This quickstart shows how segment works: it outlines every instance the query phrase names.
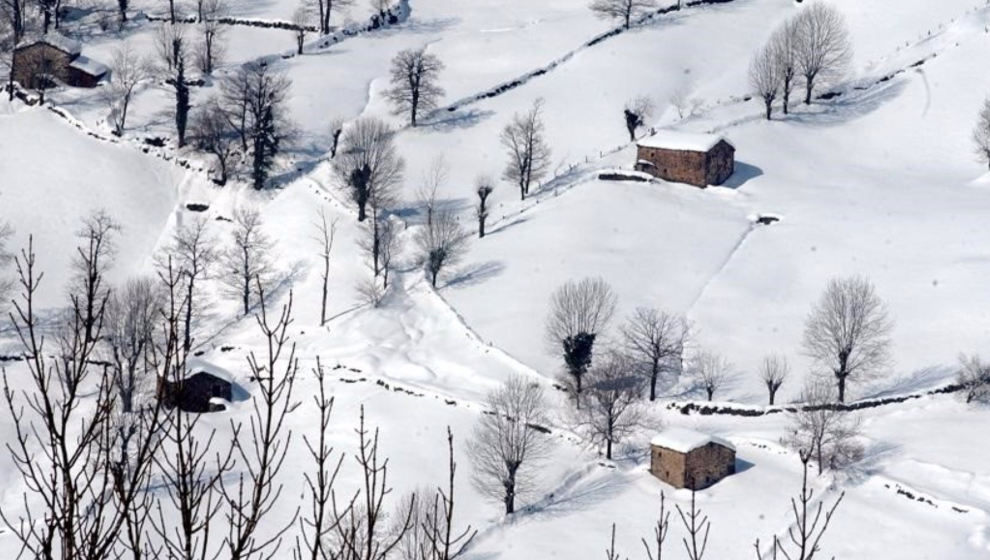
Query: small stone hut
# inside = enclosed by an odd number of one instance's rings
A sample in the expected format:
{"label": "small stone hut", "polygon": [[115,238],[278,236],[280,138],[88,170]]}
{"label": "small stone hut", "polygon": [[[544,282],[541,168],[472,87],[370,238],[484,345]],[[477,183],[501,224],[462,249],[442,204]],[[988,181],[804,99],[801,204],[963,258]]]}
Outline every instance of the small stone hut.
{"label": "small stone hut", "polygon": [[651,457],[650,472],[659,479],[678,489],[685,488],[696,490],[704,489],[735,473],[735,463],[736,449],[732,444],[721,438],[682,428],[667,428],[651,440]]}
{"label": "small stone hut", "polygon": [[94,88],[109,73],[109,69],[102,64],[83,55],[80,43],[55,33],[49,33],[20,41],[14,52],[14,80],[24,87],[35,89],[49,87],[57,81],[73,87]]}
{"label": "small stone hut", "polygon": [[647,173],[668,181],[684,183],[703,188],[709,185],[721,185],[733,174],[735,165],[734,158],[735,148],[726,138],[716,135],[688,133],[667,130],[663,130],[638,142],[636,170]]}
{"label": "small stone hut", "polygon": [[233,391],[233,382],[224,375],[201,370],[191,374],[179,382],[164,380],[159,384],[159,398],[163,399],[165,407],[178,409],[185,412],[202,413],[224,411],[226,407],[223,402],[231,402]]}

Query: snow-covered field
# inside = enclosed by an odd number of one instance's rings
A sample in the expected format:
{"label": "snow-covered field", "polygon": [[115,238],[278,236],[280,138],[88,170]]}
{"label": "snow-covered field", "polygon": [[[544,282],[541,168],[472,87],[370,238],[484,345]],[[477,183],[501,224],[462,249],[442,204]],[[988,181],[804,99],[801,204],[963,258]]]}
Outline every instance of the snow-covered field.
{"label": "snow-covered field", "polygon": [[[394,26],[357,35],[325,48],[311,32],[303,56],[293,56],[294,36],[286,30],[231,25],[225,65],[193,95],[194,105],[216,93],[218,80],[243,63],[263,57],[293,80],[288,105],[299,139],[282,158],[275,188],[255,193],[243,174],[221,189],[204,172],[213,159],[189,149],[147,148],[144,137],[173,137],[168,92],[147,83],[139,89],[123,139],[108,140],[107,111],[97,90],[49,91],[50,104],[72,115],[69,121],[47,109],[0,101],[0,219],[15,228],[15,249],[32,237],[44,275],[39,304],[47,311],[63,305],[80,219],[103,208],[121,224],[112,281],[152,272],[153,257],[179,226],[195,218],[187,203],[209,204],[204,216],[225,245],[235,208],[258,208],[294,294],[295,321],[290,330],[302,371],[289,424],[295,435],[281,480],[287,488],[271,516],[292,518],[309,455],[300,437],[313,429],[314,360],[333,366],[333,444],[349,455],[357,446],[354,430],[361,405],[381,434],[396,495],[445,480],[445,428],[456,434],[460,521],[480,530],[464,559],[602,558],[614,521],[622,557],[640,558],[656,517],[660,492],[683,508],[692,497],[649,476],[646,443],[661,425],[688,427],[724,436],[738,447],[738,473],[696,496],[713,523],[707,558],[753,558],[752,542],[786,534],[801,479],[800,460],[780,443],[790,421],[787,413],[754,417],[682,415],[656,402],[653,420],[610,461],[575,438],[561,417],[567,404],[550,383],[562,373],[561,359],[547,350],[543,333],[551,291],[568,280],[600,275],[619,297],[615,327],[638,306],[656,307],[685,315],[697,330],[691,344],[717,350],[734,364],[737,375],[716,400],[758,406],[767,398],[755,369],[773,351],[789,358],[793,370],[778,399],[794,402],[811,365],[800,347],[805,317],[830,279],[861,274],[873,280],[894,321],[892,369],[884,378],[852,387],[854,399],[922,393],[954,381],[958,354],[984,351],[990,336],[990,182],[972,152],[971,130],[990,85],[984,62],[990,49],[990,7],[985,0],[830,0],[848,19],[854,54],[850,76],[834,88],[844,94],[766,123],[746,81],[750,56],[776,25],[803,7],[790,0],[737,0],[674,11],[589,47],[585,43],[612,28],[589,12],[586,0],[409,0],[409,17]],[[990,557],[990,414],[948,394],[862,411],[864,459],[847,471],[814,479],[816,498],[830,503],[846,492],[825,541],[822,557],[974,560]],[[396,143],[407,164],[397,219],[404,251],[382,307],[370,308],[356,294],[354,286],[369,275],[355,215],[326,154],[330,122],[380,116],[400,129]],[[434,289],[413,258],[414,238],[424,219],[415,195],[434,158],[443,155],[451,170],[438,196],[474,232],[473,183],[478,174],[500,175],[506,159],[498,134],[516,113],[525,111],[543,98],[547,140],[553,151],[551,173],[527,201],[504,179],[494,191],[488,237],[473,240],[465,260]],[[542,487],[508,518],[471,485],[465,443],[484,407],[485,394],[515,373],[545,384],[551,396],[554,450],[540,475]],[[647,126],[725,134],[737,148],[736,173],[726,185],[702,190],[675,183],[598,180],[599,170],[633,167],[637,155],[622,123],[623,103],[638,95],[650,95],[658,108]],[[395,52],[424,46],[444,61],[442,106],[413,130],[391,112],[384,96]],[[207,292],[216,299],[196,359],[227,371],[251,392],[246,356],[263,348],[255,321],[236,317],[236,303],[221,301],[212,282]],[[106,61],[122,40],[152,57],[154,24],[135,17],[122,32],[94,32],[84,37],[87,55]],[[314,224],[321,209],[339,222],[330,275],[329,324],[319,327],[320,264]],[[233,5],[231,16],[262,21],[291,21],[295,0],[243,0]],[[0,506],[5,514],[23,508],[24,484],[6,454],[0,454]],[[204,416],[204,425],[229,436],[229,421],[250,415],[250,402],[238,402],[228,411]],[[0,328],[0,357],[21,351],[6,322]],[[366,21],[372,11],[362,2],[334,26]],[[680,558],[682,528],[676,515],[671,519],[672,556]],[[545,69],[500,95],[475,101],[475,96]],[[348,459],[337,484],[356,488],[359,473]],[[6,411],[0,415],[0,443],[13,441],[13,426]],[[0,362],[14,383],[25,378],[23,362]],[[696,101],[684,115],[669,101],[677,91]],[[133,9],[164,15],[165,2],[142,0]],[[0,549],[13,550],[14,538],[0,527]],[[781,218],[770,226],[755,223],[767,213]],[[678,401],[705,396],[678,393]]]}

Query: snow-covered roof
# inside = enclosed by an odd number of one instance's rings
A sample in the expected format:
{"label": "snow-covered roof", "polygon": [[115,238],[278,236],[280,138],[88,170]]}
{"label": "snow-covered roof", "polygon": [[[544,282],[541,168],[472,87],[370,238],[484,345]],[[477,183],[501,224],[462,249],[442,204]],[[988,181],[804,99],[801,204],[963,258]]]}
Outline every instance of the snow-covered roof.
{"label": "snow-covered roof", "polygon": [[89,58],[84,55],[79,55],[76,59],[71,62],[69,66],[82,71],[92,76],[99,77],[105,75],[109,70],[109,68],[101,63]]}
{"label": "snow-covered roof", "polygon": [[661,447],[682,453],[687,453],[693,450],[698,449],[712,443],[724,446],[735,451],[735,447],[729,442],[722,438],[688,429],[675,427],[665,429],[650,440],[653,446]]}
{"label": "snow-covered roof", "polygon": [[23,48],[40,43],[44,43],[71,55],[80,55],[82,47],[80,42],[66,37],[58,33],[48,33],[39,35],[30,35],[26,37],[18,44],[18,48]]}
{"label": "snow-covered roof", "polygon": [[706,152],[710,150],[723,140],[732,145],[724,136],[713,134],[690,133],[671,130],[661,130],[652,136],[640,140],[638,145],[644,147],[683,151],[689,151]]}

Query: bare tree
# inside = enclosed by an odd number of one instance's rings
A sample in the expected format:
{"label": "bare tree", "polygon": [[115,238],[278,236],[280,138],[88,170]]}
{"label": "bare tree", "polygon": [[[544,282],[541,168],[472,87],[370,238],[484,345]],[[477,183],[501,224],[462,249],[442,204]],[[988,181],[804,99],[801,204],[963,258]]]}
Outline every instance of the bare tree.
{"label": "bare tree", "polygon": [[886,305],[876,293],[874,285],[863,276],[831,280],[823,295],[806,320],[804,335],[804,349],[819,369],[833,374],[838,384],[838,401],[844,403],[847,383],[863,381],[883,370],[890,364],[890,333],[894,325],[889,317]]}
{"label": "bare tree", "polygon": [[257,381],[247,435],[242,435],[241,426],[231,421],[234,453],[243,470],[241,476],[221,478],[221,491],[228,505],[227,514],[228,534],[225,540],[228,556],[233,560],[244,560],[252,558],[272,559],[279,549],[283,535],[297,522],[298,510],[289,518],[273,519],[269,516],[284,489],[278,477],[285,463],[292,440],[292,432],[286,425],[287,417],[296,404],[293,400],[293,391],[298,368],[294,344],[290,341],[288,332],[292,322],[293,297],[290,291],[288,302],[274,320],[268,316],[263,285],[256,276],[255,281],[259,295],[259,310],[256,320],[265,342],[266,351],[260,358],[252,351],[247,360],[251,377]]}
{"label": "bare tree", "polygon": [[111,70],[113,78],[101,88],[101,93],[109,109],[108,119],[115,135],[121,136],[125,130],[128,111],[137,87],[151,76],[151,69],[149,64],[139,56],[129,43],[124,43],[123,47],[115,48],[112,53]]}
{"label": "bare tree", "polygon": [[191,107],[189,84],[186,79],[186,64],[188,47],[183,26],[173,23],[163,23],[158,26],[155,35],[155,41],[159,56],[159,66],[158,70],[161,76],[162,83],[173,92],[175,103],[173,111],[174,121],[178,138],[177,143],[180,148],[185,145],[188,117]]}
{"label": "bare tree", "polygon": [[69,289],[70,307],[75,315],[72,320],[82,323],[82,332],[86,345],[96,340],[103,327],[106,306],[110,295],[110,287],[106,281],[106,274],[112,266],[116,253],[116,237],[120,230],[120,225],[103,209],[94,212],[83,220],[83,226],[77,233],[77,237],[80,241],[71,264],[72,272]]}
{"label": "bare tree", "polygon": [[358,245],[368,257],[368,264],[375,278],[380,278],[382,291],[388,290],[390,274],[394,267],[394,261],[400,250],[398,234],[394,221],[386,216],[364,224],[361,235],[358,239]]}
{"label": "bare tree", "polygon": [[708,518],[696,504],[696,493],[692,488],[690,509],[685,512],[679,505],[675,505],[677,511],[687,534],[682,540],[689,560],[702,560],[707,549],[707,544],[712,522]]}
{"label": "bare tree", "polygon": [[780,82],[780,96],[782,101],[784,115],[789,114],[790,98],[796,83],[798,72],[797,47],[798,43],[798,27],[793,18],[781,24],[773,33],[770,39],[777,69],[778,78]]}
{"label": "bare tree", "polygon": [[432,160],[430,168],[424,173],[421,184],[417,190],[416,196],[418,204],[422,207],[426,214],[426,225],[431,224],[438,205],[438,197],[440,189],[446,184],[449,178],[450,167],[444,154],[440,154]]}
{"label": "bare tree", "polygon": [[462,556],[477,533],[470,525],[459,531],[455,529],[454,513],[455,509],[455,484],[456,464],[453,457],[453,434],[448,426],[447,434],[448,452],[448,476],[446,488],[421,488],[404,499],[399,511],[398,520],[410,518],[410,526],[398,548],[399,557],[403,560],[453,560]]}
{"label": "bare tree", "polygon": [[409,116],[411,126],[418,126],[418,114],[435,109],[444,94],[444,90],[438,85],[439,77],[444,68],[442,61],[435,55],[427,53],[425,48],[400,51],[392,61],[391,76],[392,87],[383,94],[392,102],[396,114],[404,114]]}
{"label": "bare tree", "polygon": [[705,391],[708,400],[712,401],[715,394],[726,386],[734,375],[733,368],[727,359],[713,351],[704,349],[697,352],[691,359],[691,369]]}
{"label": "bare tree", "polygon": [[509,162],[504,173],[505,179],[519,185],[521,200],[528,195],[532,184],[539,181],[548,172],[551,162],[551,150],[545,138],[545,126],[542,118],[543,98],[536,100],[531,110],[524,114],[515,114],[512,121],[506,125],[501,134],[500,139],[509,156]]}
{"label": "bare tree", "polygon": [[803,404],[794,415],[792,423],[784,440],[785,444],[814,460],[818,466],[819,475],[826,469],[840,469],[861,459],[863,451],[861,445],[857,442],[861,429],[860,418],[834,404],[834,387],[820,379],[810,379],[801,396]]}
{"label": "bare tree", "polygon": [[624,29],[629,29],[630,25],[647,13],[658,9],[658,4],[656,0],[593,0],[590,5],[590,9],[600,18],[621,21]]}
{"label": "bare tree", "polygon": [[306,34],[308,30],[310,21],[310,14],[308,10],[305,6],[301,6],[293,13],[292,22],[294,26],[293,32],[296,43],[296,55],[302,55],[305,43]]}
{"label": "bare tree", "polygon": [[0,0],[0,12],[8,22],[12,36],[12,41],[15,45],[22,39],[25,33],[25,20],[27,4],[27,0]]}
{"label": "bare tree", "polygon": [[958,382],[963,388],[963,393],[966,403],[990,403],[990,365],[984,363],[978,355],[968,356],[964,354],[959,357],[961,367]]}
{"label": "bare tree", "polygon": [[782,68],[776,50],[778,46],[777,42],[771,40],[761,46],[751,61],[748,74],[749,84],[755,93],[764,103],[766,118],[769,122],[772,118],[773,105],[781,92],[782,79],[781,74]]}
{"label": "bare tree", "polygon": [[852,57],[852,50],[847,25],[844,17],[838,9],[820,0],[816,0],[804,8],[796,17],[795,22],[797,28],[796,54],[798,71],[803,76],[805,84],[805,104],[811,103],[815,88],[819,83],[836,81],[843,76]]}
{"label": "bare tree", "polygon": [[650,400],[654,401],[657,396],[657,386],[662,376],[669,374],[676,375],[680,372],[684,346],[689,337],[690,329],[686,319],[657,309],[640,307],[636,309],[621,330],[626,351],[630,358],[639,365],[649,382]]}
{"label": "bare tree", "polygon": [[319,26],[321,35],[329,35],[331,31],[330,23],[332,14],[344,10],[348,9],[353,6],[355,0],[310,0],[316,5]]}
{"label": "bare tree", "polygon": [[548,457],[552,449],[552,441],[543,434],[548,406],[541,386],[518,376],[512,376],[500,387],[492,391],[486,398],[488,411],[476,422],[472,439],[468,445],[468,452],[473,464],[473,478],[476,488],[484,495],[503,504],[505,514],[515,513],[517,499],[534,490],[538,483],[537,474],[541,465]]}
{"label": "bare tree", "polygon": [[979,120],[973,132],[974,149],[977,156],[982,163],[990,166],[990,96],[984,102],[980,112]]}
{"label": "bare tree", "polygon": [[562,352],[568,374],[573,382],[573,391],[579,406],[582,389],[582,381],[587,369],[591,366],[595,341],[608,325],[612,318],[616,307],[616,298],[610,285],[600,278],[586,278],[576,282],[570,280],[555,290],[551,297],[550,309],[546,322],[545,337],[550,349],[555,352]]}
{"label": "bare tree", "polygon": [[348,189],[351,199],[358,207],[358,221],[366,220],[368,206],[388,207],[387,201],[397,196],[396,191],[401,183],[405,162],[398,153],[394,144],[395,131],[379,118],[364,117],[357,120],[344,132],[341,149],[334,161],[334,168]]}
{"label": "bare tree", "polygon": [[207,305],[202,294],[204,281],[212,277],[221,254],[215,247],[216,239],[210,230],[209,222],[204,219],[198,219],[187,225],[180,225],[175,231],[163,254],[156,258],[160,277],[167,277],[170,270],[180,278],[182,294],[177,299],[182,309],[181,319],[182,329],[181,349],[186,353],[190,351],[198,322]]}
{"label": "bare tree", "polygon": [[344,123],[343,119],[332,119],[329,126],[330,140],[330,159],[335,158],[338,150],[340,140],[343,133]]}
{"label": "bare tree", "polygon": [[487,220],[490,214],[490,209],[488,200],[494,190],[496,182],[490,175],[483,175],[478,177],[475,183],[475,193],[477,197],[477,201],[475,207],[475,214],[478,221],[478,228],[479,238],[485,238]]}
{"label": "bare tree", "polygon": [[606,459],[611,460],[613,456],[613,447],[646,426],[648,422],[648,417],[640,398],[644,380],[636,374],[628,359],[614,351],[608,353],[591,368],[587,375],[586,388],[583,396],[584,406],[577,412],[579,432],[583,432],[593,445],[604,446]]}
{"label": "bare tree", "polygon": [[331,255],[338,225],[339,219],[328,220],[325,210],[321,209],[318,222],[316,224],[318,232],[317,239],[320,243],[319,255],[323,266],[321,274],[322,287],[321,292],[321,304],[320,325],[325,325],[328,320],[327,313],[328,308],[329,286]]}
{"label": "bare tree", "polygon": [[152,387],[154,379],[148,358],[149,348],[153,343],[154,332],[160,310],[163,304],[161,295],[156,284],[151,278],[140,277],[129,280],[111,294],[106,313],[105,340],[112,368],[112,380],[121,411],[126,414],[134,411],[134,403],[142,389]]}
{"label": "bare tree", "polygon": [[220,256],[219,261],[221,282],[226,286],[229,293],[238,297],[242,304],[242,312],[245,317],[250,313],[254,301],[261,303],[261,298],[271,285],[274,266],[270,256],[275,245],[263,230],[262,219],[258,211],[241,208],[234,212],[234,230],[232,234],[232,243]]}
{"label": "bare tree", "polygon": [[626,128],[630,136],[630,141],[636,141],[636,131],[646,124],[646,120],[650,118],[653,112],[654,108],[652,99],[647,96],[639,96],[628,101],[625,106],[623,112],[624,120]]}
{"label": "bare tree", "polygon": [[456,264],[463,258],[469,247],[469,236],[458,220],[453,210],[445,208],[435,212],[432,222],[419,229],[415,239],[422,261],[429,276],[432,286],[436,289],[439,276],[445,270]]}
{"label": "bare tree", "polygon": [[319,413],[319,420],[314,438],[302,436],[314,469],[304,475],[308,492],[309,512],[300,517],[299,526],[301,537],[297,540],[293,555],[293,560],[328,560],[324,544],[337,527],[331,513],[331,502],[335,494],[334,487],[344,459],[343,453],[334,460],[335,452],[330,443],[330,421],[335,399],[328,395],[326,374],[318,357],[314,373],[318,382],[318,392],[312,399]]}
{"label": "bare tree", "polygon": [[[234,465],[232,444],[223,442],[216,437],[216,429],[199,425],[203,415],[175,413],[170,415],[162,429],[163,451],[154,455],[156,474],[160,477],[163,496],[151,521],[152,528],[163,546],[165,557],[183,560],[204,560],[218,557],[221,551],[220,545],[210,538],[217,526],[220,512],[224,501],[220,491],[220,480],[231,472]],[[160,267],[159,276],[167,286],[167,301],[165,319],[167,336],[155,355],[156,367],[159,377],[158,399],[160,403],[171,399],[172,391],[181,390],[187,371],[186,365],[189,352],[182,343],[182,318],[185,306],[181,273],[166,259],[165,265]]]}
{"label": "bare tree", "polygon": [[383,302],[386,295],[386,290],[381,277],[371,274],[356,283],[354,287],[355,292],[360,301],[374,308],[380,307]]}
{"label": "bare tree", "polygon": [[808,485],[809,458],[808,454],[801,454],[803,469],[803,480],[801,492],[797,497],[791,499],[793,522],[787,530],[787,539],[782,541],[780,537],[774,536],[770,549],[766,554],[761,550],[759,538],[754,545],[757,560],[776,560],[780,556],[789,560],[813,560],[821,550],[821,542],[839,505],[843,500],[845,493],[841,493],[834,503],[826,510],[824,500],[819,500],[816,508],[813,504],[815,492]]}
{"label": "bare tree", "polygon": [[[14,302],[13,323],[26,357],[26,377],[14,386],[4,370],[3,377],[3,395],[13,433],[7,445],[11,462],[24,480],[23,508],[0,510],[0,517],[24,555],[46,560],[65,558],[96,560],[108,557],[116,544],[125,517],[114,505],[114,466],[111,455],[113,398],[108,368],[97,368],[93,362],[102,332],[107,292],[92,288],[106,285],[100,260],[90,259],[86,271],[75,271],[87,281],[70,286],[70,307],[63,320],[57,346],[51,350],[46,348],[36,307],[41,274],[38,268],[32,240],[28,246],[15,261],[22,296]],[[91,240],[84,239],[77,251],[84,256],[92,253]]]}
{"label": "bare tree", "polygon": [[218,178],[213,180],[220,186],[227,184],[236,153],[236,136],[218,99],[210,98],[193,115],[190,132],[193,145],[198,149],[206,152],[216,157]]}
{"label": "bare tree", "polygon": [[646,551],[648,560],[663,560],[663,552],[669,530],[669,521],[671,514],[666,507],[664,491],[661,491],[660,498],[660,508],[659,515],[653,529],[653,537],[649,543],[645,538],[641,540]]}
{"label": "bare tree", "polygon": [[[55,69],[59,63],[55,53],[52,49],[38,49],[17,58],[16,74],[24,80],[20,85],[26,88],[34,89],[38,93],[40,105],[45,103],[47,90],[57,86]],[[13,55],[10,64],[11,69],[10,76],[11,81],[8,85],[13,88],[13,78],[15,74]],[[11,95],[15,91],[11,88]]]}
{"label": "bare tree", "polygon": [[760,380],[767,387],[769,399],[769,406],[775,405],[775,398],[778,391],[789,375],[789,365],[787,359],[783,356],[776,354],[772,354],[765,357],[762,362],[759,371]]}
{"label": "bare tree", "polygon": [[360,416],[360,423],[357,431],[359,439],[358,451],[353,458],[359,467],[361,486],[348,501],[338,502],[335,496],[331,496],[332,522],[336,530],[329,540],[327,555],[331,559],[350,560],[386,560],[400,545],[412,525],[412,513],[416,507],[407,508],[404,516],[397,516],[390,521],[386,498],[392,491],[388,479],[389,467],[387,458],[382,458],[380,454],[378,429],[371,431],[366,427],[364,409],[362,405]]}
{"label": "bare tree", "polygon": [[223,62],[226,49],[224,27],[222,19],[229,16],[229,9],[226,0],[199,0],[200,26],[201,40],[198,46],[197,55],[197,61],[200,71],[207,75],[211,75],[216,67]]}

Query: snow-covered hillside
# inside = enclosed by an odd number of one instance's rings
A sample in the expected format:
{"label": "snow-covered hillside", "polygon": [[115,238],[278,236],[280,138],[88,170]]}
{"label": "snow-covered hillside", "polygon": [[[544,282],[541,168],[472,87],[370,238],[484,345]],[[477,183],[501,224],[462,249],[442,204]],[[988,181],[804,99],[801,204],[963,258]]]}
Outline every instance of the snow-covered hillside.
{"label": "snow-covered hillside", "polygon": [[[343,496],[363,484],[353,455],[360,410],[380,432],[394,498],[420,487],[446,484],[446,428],[455,434],[458,524],[479,530],[463,559],[602,558],[614,523],[621,557],[644,558],[640,538],[650,538],[663,491],[668,508],[689,506],[692,492],[674,489],[649,474],[648,441],[666,425],[718,434],[737,447],[737,473],[696,495],[713,524],[706,558],[753,558],[753,542],[786,537],[802,473],[797,453],[781,442],[794,420],[790,412],[762,414],[767,392],[756,372],[766,354],[783,354],[792,366],[777,402],[796,403],[813,366],[802,346],[805,320],[831,278],[859,275],[872,280],[894,323],[889,372],[851,387],[851,401],[921,394],[956,382],[959,353],[980,353],[990,340],[990,180],[973,153],[972,130],[990,88],[990,75],[983,71],[990,48],[990,5],[984,0],[826,0],[846,17],[853,49],[849,73],[827,89],[835,95],[768,121],[746,78],[752,55],[778,25],[808,5],[790,0],[737,0],[687,5],[637,22],[622,34],[590,12],[587,0],[401,0],[394,23],[368,30],[374,10],[361,0],[346,15],[335,14],[331,39],[309,31],[300,56],[291,30],[245,25],[224,25],[227,55],[215,74],[192,88],[193,115],[242,64],[262,60],[292,81],[285,105],[295,133],[276,161],[270,188],[256,192],[244,167],[223,188],[211,181],[212,155],[175,144],[171,90],[155,78],[138,85],[123,136],[112,136],[102,88],[49,90],[45,107],[0,100],[0,220],[14,227],[11,248],[20,251],[31,235],[43,276],[37,303],[44,316],[64,306],[82,219],[102,208],[120,224],[110,282],[155,273],[155,262],[179,228],[204,219],[216,251],[230,247],[237,212],[258,209],[280,280],[268,310],[294,302],[290,336],[301,369],[286,427],[294,432],[279,480],[285,488],[267,519],[292,519],[299,508],[311,457],[303,440],[315,430],[316,359],[327,366],[334,407],[329,442],[347,456],[336,484]],[[859,411],[861,457],[851,466],[813,478],[814,504],[843,500],[822,543],[822,557],[975,560],[990,557],[990,415],[985,407],[965,404],[956,393],[931,395]],[[681,414],[672,403],[706,399],[689,374],[670,385],[611,461],[577,434],[558,384],[565,365],[545,341],[544,324],[555,288],[583,277],[603,277],[617,296],[617,314],[598,347],[618,342],[620,325],[639,306],[682,314],[694,328],[688,349],[711,348],[733,363],[734,377],[715,395],[723,414]],[[551,403],[546,428],[554,446],[517,513],[507,516],[473,484],[467,442],[486,409],[486,394],[517,375],[544,387]],[[343,121],[345,131],[361,117],[381,117],[396,128],[395,147],[407,164],[390,218],[402,248],[380,306],[374,308],[355,289],[371,276],[363,228],[330,156],[332,121]],[[600,172],[632,169],[638,156],[623,123],[623,105],[636,96],[649,96],[657,108],[644,127],[726,135],[737,149],[735,173],[725,185],[703,189],[676,183],[603,180]],[[222,412],[203,415],[199,430],[217,429],[216,442],[229,441],[232,422],[248,422],[258,388],[247,359],[268,350],[254,318],[242,316],[214,276],[202,286],[210,301],[193,348],[195,366],[225,372],[245,393]],[[431,167],[440,155],[450,166],[436,197],[473,234],[476,177],[497,176],[486,238],[472,237],[466,257],[432,286],[417,256],[417,241],[427,217],[419,194]],[[444,96],[415,129],[392,111],[385,94],[395,53],[420,47],[441,58]],[[542,99],[550,172],[525,200],[502,174],[508,158],[499,136],[506,125]],[[90,20],[64,22],[91,58],[108,62],[123,43],[144,57],[156,58],[155,31],[169,4],[158,0],[133,0],[129,24],[103,31]],[[0,510],[12,520],[39,504],[6,452],[0,456]],[[297,0],[231,1],[229,17],[264,23],[293,21]],[[14,388],[29,386],[21,343],[7,320],[0,321],[0,364]],[[320,325],[322,259],[317,224],[321,212],[337,227],[330,259],[328,323]],[[683,528],[676,512],[670,522],[669,556],[681,559]],[[0,405],[0,444],[17,440],[12,415]],[[0,550],[19,546],[11,531],[0,524]],[[193,14],[195,2],[178,0],[183,13]],[[275,557],[292,558],[287,545]]]}

